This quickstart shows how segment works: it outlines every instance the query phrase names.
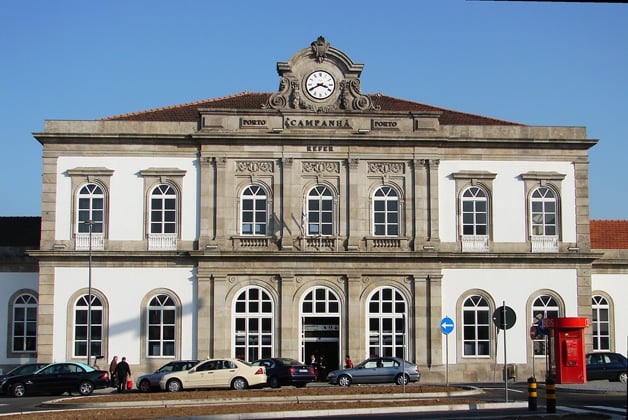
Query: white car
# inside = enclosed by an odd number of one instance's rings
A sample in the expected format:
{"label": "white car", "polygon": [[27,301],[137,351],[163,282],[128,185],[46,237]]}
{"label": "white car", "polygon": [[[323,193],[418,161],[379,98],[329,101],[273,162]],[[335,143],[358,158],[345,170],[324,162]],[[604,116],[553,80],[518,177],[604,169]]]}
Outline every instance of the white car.
{"label": "white car", "polygon": [[174,372],[164,375],[160,380],[159,385],[161,390],[173,392],[177,392],[186,389],[217,388],[229,388],[237,390],[245,389],[251,387],[257,387],[264,386],[268,380],[264,366],[253,366],[248,363],[238,359],[208,359],[197,364],[189,370]]}

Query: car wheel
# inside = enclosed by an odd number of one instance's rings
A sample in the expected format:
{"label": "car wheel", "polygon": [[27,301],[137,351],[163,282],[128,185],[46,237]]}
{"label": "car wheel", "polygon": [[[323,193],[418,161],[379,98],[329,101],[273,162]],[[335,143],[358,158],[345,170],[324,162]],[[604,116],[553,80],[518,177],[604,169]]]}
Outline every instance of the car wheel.
{"label": "car wheel", "polygon": [[337,383],[338,383],[339,386],[347,387],[351,385],[351,378],[347,375],[341,375],[338,379]]}
{"label": "car wheel", "polygon": [[94,385],[89,381],[82,381],[79,386],[79,393],[84,396],[89,396],[87,395],[93,394],[92,393],[94,389]]}
{"label": "car wheel", "polygon": [[269,378],[269,384],[271,388],[279,388],[280,386],[278,377],[274,376],[273,376]]}
{"label": "car wheel", "polygon": [[170,392],[178,392],[182,390],[182,385],[180,381],[176,379],[172,379],[167,382],[166,389]]}
{"label": "car wheel", "polygon": [[628,374],[627,372],[623,372],[618,375],[618,379],[621,383],[626,384],[628,381]]}
{"label": "car wheel", "polygon": [[142,380],[139,384],[139,390],[142,392],[149,392],[151,389],[150,382],[147,380]]}
{"label": "car wheel", "polygon": [[236,377],[232,382],[230,387],[234,390],[243,390],[247,388],[248,387],[248,383],[247,382],[244,378],[240,377]]}
{"label": "car wheel", "polygon": [[25,385],[22,383],[17,383],[15,384],[14,384],[11,390],[11,394],[15,397],[22,397],[26,394]]}
{"label": "car wheel", "polygon": [[405,385],[408,383],[409,379],[408,375],[404,374],[399,374],[395,379],[395,383],[398,385]]}

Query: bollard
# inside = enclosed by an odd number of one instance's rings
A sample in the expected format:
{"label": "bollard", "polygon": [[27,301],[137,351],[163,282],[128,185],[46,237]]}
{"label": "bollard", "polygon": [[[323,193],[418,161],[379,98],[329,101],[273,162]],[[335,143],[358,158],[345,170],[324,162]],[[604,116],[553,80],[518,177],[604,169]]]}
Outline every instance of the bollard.
{"label": "bollard", "polygon": [[536,379],[535,377],[531,377],[527,379],[528,385],[528,410],[531,411],[537,410],[537,384]]}
{"label": "bollard", "polygon": [[555,382],[553,378],[548,378],[546,381],[546,413],[556,413],[556,391]]}

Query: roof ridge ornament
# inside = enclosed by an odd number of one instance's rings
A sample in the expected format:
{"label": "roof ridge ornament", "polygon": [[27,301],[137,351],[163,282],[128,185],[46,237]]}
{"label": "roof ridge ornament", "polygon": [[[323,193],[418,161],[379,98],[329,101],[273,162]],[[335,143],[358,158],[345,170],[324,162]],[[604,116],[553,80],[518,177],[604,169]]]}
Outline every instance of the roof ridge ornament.
{"label": "roof ridge ornament", "polygon": [[319,36],[316,41],[312,42],[311,45],[312,50],[315,55],[315,58],[318,63],[322,63],[326,57],[330,44],[323,36]]}

